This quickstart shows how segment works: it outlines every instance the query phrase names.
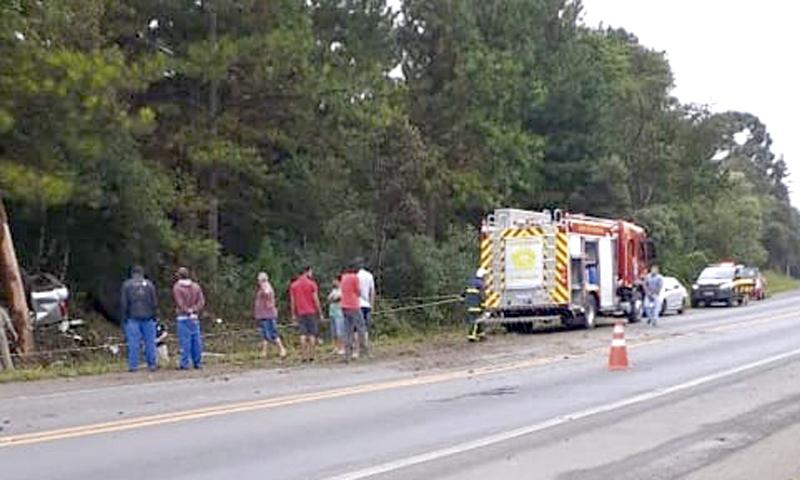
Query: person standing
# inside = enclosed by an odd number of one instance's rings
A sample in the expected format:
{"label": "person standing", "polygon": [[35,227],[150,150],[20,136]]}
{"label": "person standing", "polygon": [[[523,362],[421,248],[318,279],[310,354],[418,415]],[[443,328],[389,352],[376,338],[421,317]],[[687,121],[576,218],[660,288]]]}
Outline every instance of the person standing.
{"label": "person standing", "polygon": [[647,322],[649,325],[656,326],[659,318],[661,306],[660,298],[663,287],[663,277],[660,275],[658,266],[653,265],[649,273],[644,281],[645,305],[646,314],[648,319]]}
{"label": "person standing", "polygon": [[173,296],[177,320],[177,331],[180,353],[179,369],[185,370],[189,368],[190,359],[195,369],[202,369],[202,341],[199,315],[205,306],[205,300],[203,292],[200,286],[190,278],[189,270],[182,266],[177,273],[178,279],[173,287]]}
{"label": "person standing", "polygon": [[313,272],[310,266],[303,269],[302,273],[290,286],[290,299],[292,318],[298,327],[300,333],[302,362],[314,362],[317,338],[319,331],[319,321],[321,314],[321,308],[318,285],[313,278]]}
{"label": "person standing", "polygon": [[268,353],[268,348],[271,343],[276,345],[279,349],[279,354],[280,358],[285,358],[287,354],[286,350],[279,335],[277,324],[278,314],[274,289],[269,280],[269,275],[265,272],[260,272],[257,277],[257,283],[254,302],[254,316],[260,327],[262,335],[262,357],[266,358]]}
{"label": "person standing", "polygon": [[144,269],[140,266],[134,266],[131,270],[131,277],[123,283],[121,290],[121,316],[127,344],[128,369],[131,373],[138,370],[141,345],[144,344],[144,352],[147,365],[150,371],[155,371],[157,367],[156,334],[157,297],[154,284],[144,276]]}
{"label": "person standing", "polygon": [[367,269],[364,262],[360,262],[361,264],[357,274],[360,292],[360,300],[359,298],[360,307],[366,328],[367,336],[372,325],[372,310],[375,300],[375,283],[373,274]]}
{"label": "person standing", "polygon": [[328,303],[328,312],[330,323],[331,338],[334,348],[335,354],[344,355],[345,322],[341,304],[341,297],[340,278],[335,278],[332,282],[332,288],[327,297]]}
{"label": "person standing", "polygon": [[[341,287],[341,305],[345,322],[345,361],[348,362],[353,358],[358,358],[358,350],[368,355],[368,342],[367,329],[361,308],[360,300],[361,296],[359,279],[355,269],[348,269],[342,276],[340,283]],[[355,351],[354,350],[356,340],[359,345],[359,349]],[[352,338],[355,332],[356,338]]]}
{"label": "person standing", "polygon": [[466,321],[468,325],[468,333],[467,337],[468,341],[474,342],[480,340],[484,335],[483,328],[479,321],[483,313],[484,285],[484,278],[487,273],[485,269],[481,268],[476,271],[474,276],[468,281],[463,297],[466,309]]}

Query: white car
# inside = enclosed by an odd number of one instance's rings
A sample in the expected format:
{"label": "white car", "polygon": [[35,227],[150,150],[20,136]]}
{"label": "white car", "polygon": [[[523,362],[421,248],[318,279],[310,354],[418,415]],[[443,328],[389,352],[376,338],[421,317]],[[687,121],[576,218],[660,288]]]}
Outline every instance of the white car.
{"label": "white car", "polygon": [[689,297],[687,291],[677,278],[664,276],[663,279],[663,288],[659,298],[661,306],[660,314],[663,315],[668,312],[675,312],[679,314],[683,313]]}

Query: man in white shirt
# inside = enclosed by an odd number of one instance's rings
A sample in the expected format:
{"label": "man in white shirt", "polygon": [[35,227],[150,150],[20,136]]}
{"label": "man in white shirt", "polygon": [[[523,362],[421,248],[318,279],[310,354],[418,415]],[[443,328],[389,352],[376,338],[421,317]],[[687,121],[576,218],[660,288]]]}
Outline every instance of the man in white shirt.
{"label": "man in white shirt", "polygon": [[363,263],[357,274],[359,283],[360,295],[360,305],[367,329],[368,333],[371,326],[371,313],[375,298],[375,284],[373,274],[367,270]]}

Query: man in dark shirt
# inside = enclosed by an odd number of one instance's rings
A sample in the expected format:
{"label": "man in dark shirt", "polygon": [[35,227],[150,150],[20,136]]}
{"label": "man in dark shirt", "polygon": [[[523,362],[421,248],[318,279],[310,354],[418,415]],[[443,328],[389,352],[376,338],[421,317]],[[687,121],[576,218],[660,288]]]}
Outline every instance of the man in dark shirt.
{"label": "man in dark shirt", "polygon": [[127,342],[129,371],[133,372],[138,369],[141,344],[144,343],[145,358],[150,371],[154,371],[157,367],[156,338],[156,327],[155,322],[157,307],[157,296],[153,283],[144,277],[144,271],[142,267],[136,266],[131,269],[131,278],[124,282],[121,291],[121,303],[122,319]]}

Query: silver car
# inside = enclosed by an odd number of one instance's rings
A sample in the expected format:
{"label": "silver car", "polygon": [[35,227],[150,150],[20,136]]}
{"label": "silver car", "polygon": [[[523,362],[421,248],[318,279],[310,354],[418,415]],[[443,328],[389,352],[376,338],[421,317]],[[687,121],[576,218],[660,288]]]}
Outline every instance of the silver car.
{"label": "silver car", "polygon": [[47,326],[61,323],[69,320],[69,310],[68,306],[69,294],[68,288],[54,276],[50,274],[44,273],[31,276],[28,279],[28,291],[30,306],[32,313],[33,326],[38,327]]}

